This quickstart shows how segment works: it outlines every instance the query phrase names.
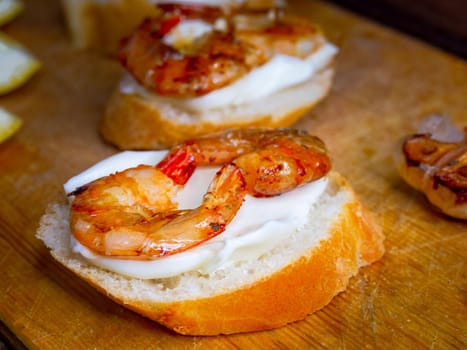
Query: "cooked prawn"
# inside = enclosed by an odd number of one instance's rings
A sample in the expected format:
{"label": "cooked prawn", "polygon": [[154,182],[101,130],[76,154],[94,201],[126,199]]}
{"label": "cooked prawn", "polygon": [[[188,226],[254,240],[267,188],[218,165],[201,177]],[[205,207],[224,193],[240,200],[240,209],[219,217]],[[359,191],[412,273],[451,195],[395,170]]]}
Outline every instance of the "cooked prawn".
{"label": "cooked prawn", "polygon": [[[275,196],[322,177],[330,170],[331,163],[322,141],[306,133],[294,130],[246,129],[213,134],[186,142],[173,148],[164,159],[155,166],[142,165],[98,179],[77,189],[72,194],[74,198],[71,207],[70,224],[73,235],[79,242],[93,251],[102,255],[148,259],[174,254],[191,248],[223,232],[239,210],[247,193],[257,197]],[[198,165],[222,165],[209,186],[201,204],[198,208],[187,210],[178,210],[172,199],[176,190],[185,184]]]}
{"label": "cooked prawn", "polygon": [[[456,204],[463,204],[467,203],[467,146],[466,141],[456,142],[441,141],[435,139],[429,134],[416,134],[407,138],[403,144],[403,151],[405,160],[409,166],[416,166],[425,169],[427,177],[433,180],[433,186],[436,190],[437,186],[442,185],[450,189],[456,195]],[[467,140],[467,128],[465,131],[466,135],[465,140]]]}
{"label": "cooked prawn", "polygon": [[240,40],[256,47],[269,58],[275,55],[280,54],[296,57],[303,59],[310,55],[324,44],[324,38],[319,28],[303,18],[285,15],[279,11],[270,11],[268,15],[264,13],[257,14],[253,13],[241,13],[233,17],[235,24],[235,37]]}
{"label": "cooked prawn", "polygon": [[[189,5],[162,5],[163,16],[145,20],[129,38],[123,41],[119,54],[120,62],[137,81],[148,89],[164,96],[186,97],[199,96],[228,85],[265,63],[277,54],[285,54],[302,58],[306,57],[323,44],[324,40],[318,29],[305,20],[283,16],[278,12],[244,12],[227,15],[218,8]],[[165,40],[175,27],[190,20],[200,20],[211,25],[211,29],[187,40],[181,40],[182,44],[169,44]]]}
{"label": "cooked prawn", "polygon": [[146,19],[134,33],[131,37],[125,40],[119,54],[120,61],[139,83],[161,95],[174,96],[195,96],[205,94],[215,89],[225,86],[266,61],[264,54],[254,46],[248,43],[237,40],[230,31],[218,30],[213,30],[179,47],[174,47],[165,43],[164,38],[175,26],[184,21],[196,18],[213,25],[213,12],[216,13],[213,8],[205,7],[196,11],[186,11],[186,5],[174,5],[166,9],[165,15],[161,18]]}

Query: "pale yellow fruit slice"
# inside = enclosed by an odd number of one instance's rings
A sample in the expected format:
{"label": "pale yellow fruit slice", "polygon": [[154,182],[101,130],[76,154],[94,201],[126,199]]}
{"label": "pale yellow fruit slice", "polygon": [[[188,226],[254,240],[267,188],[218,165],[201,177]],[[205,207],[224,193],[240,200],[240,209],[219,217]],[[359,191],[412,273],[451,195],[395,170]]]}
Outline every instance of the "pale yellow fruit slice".
{"label": "pale yellow fruit slice", "polygon": [[0,95],[7,93],[18,87],[27,81],[40,67],[40,62],[18,43],[13,40],[4,34],[0,33]]}
{"label": "pale yellow fruit slice", "polygon": [[0,108],[0,142],[4,141],[18,131],[22,124],[22,119],[9,112],[2,108]]}
{"label": "pale yellow fruit slice", "polygon": [[0,26],[2,26],[16,17],[23,9],[23,3],[19,0],[0,0]]}

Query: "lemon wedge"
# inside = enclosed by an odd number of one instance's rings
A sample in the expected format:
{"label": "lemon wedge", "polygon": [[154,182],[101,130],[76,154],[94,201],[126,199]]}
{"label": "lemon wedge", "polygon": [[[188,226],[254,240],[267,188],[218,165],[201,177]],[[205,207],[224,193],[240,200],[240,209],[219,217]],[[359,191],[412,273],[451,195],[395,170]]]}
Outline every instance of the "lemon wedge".
{"label": "lemon wedge", "polygon": [[23,10],[23,4],[21,1],[17,0],[0,0],[0,26],[2,26],[13,19],[14,18]]}
{"label": "lemon wedge", "polygon": [[18,43],[12,39],[1,33],[0,34],[0,95],[7,93],[18,87],[27,81],[40,67],[39,61],[34,57],[24,48]]}
{"label": "lemon wedge", "polygon": [[22,124],[22,119],[0,107],[0,142],[4,141],[18,131]]}

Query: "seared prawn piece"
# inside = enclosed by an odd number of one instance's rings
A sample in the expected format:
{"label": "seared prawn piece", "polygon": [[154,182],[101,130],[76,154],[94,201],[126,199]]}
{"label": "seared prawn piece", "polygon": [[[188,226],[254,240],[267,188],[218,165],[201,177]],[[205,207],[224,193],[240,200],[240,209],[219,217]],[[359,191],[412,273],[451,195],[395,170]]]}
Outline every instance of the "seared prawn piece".
{"label": "seared prawn piece", "polygon": [[308,20],[293,16],[286,16],[280,11],[276,11],[270,10],[269,14],[263,13],[258,14],[249,12],[234,16],[235,37],[240,40],[256,47],[269,58],[275,55],[280,54],[296,57],[303,59],[309,56],[326,42],[319,28],[308,21]]}
{"label": "seared prawn piece", "polygon": [[[229,84],[266,61],[264,53],[253,45],[236,39],[230,31],[214,28],[213,8],[204,7],[205,11],[188,12],[185,6],[177,6],[173,5],[163,18],[146,19],[131,37],[125,40],[119,54],[119,59],[122,64],[140,84],[160,95],[186,97],[202,95]],[[184,43],[172,46],[164,40],[174,27],[183,22],[196,19],[213,25],[212,29]]]}
{"label": "seared prawn piece", "polygon": [[[244,129],[213,134],[186,142],[173,148],[164,159],[155,166],[142,165],[98,179],[72,192],[74,199],[71,206],[70,225],[74,237],[82,244],[98,254],[117,257],[128,257],[134,259],[152,259],[184,251],[222,233],[238,212],[247,194],[259,197],[275,196],[325,176],[332,166],[323,143],[320,139],[303,132],[287,129]],[[222,165],[209,186],[201,204],[198,208],[180,211],[172,200],[176,191],[188,181],[196,167],[202,165]]]}
{"label": "seared prawn piece", "polygon": [[[403,151],[405,160],[409,166],[419,167],[426,170],[426,177],[433,182],[433,188],[435,189],[440,185],[447,187],[456,195],[456,204],[467,204],[467,145],[466,141],[460,142],[452,142],[440,141],[432,138],[430,134],[416,134],[407,138],[403,144]],[[467,127],[465,130],[465,140],[467,140]],[[422,190],[424,189],[421,182],[420,186]]]}
{"label": "seared prawn piece", "polygon": [[[317,28],[304,19],[284,16],[279,10],[238,12],[226,14],[218,8],[195,5],[160,5],[163,11],[163,16],[146,20],[129,38],[123,41],[119,54],[120,62],[137,81],[148,89],[162,96],[183,97],[201,96],[230,84],[246,75],[252,70],[264,64],[276,54],[282,54],[305,58],[324,43],[323,37]],[[186,24],[185,30],[176,29]],[[169,40],[173,36],[178,38]]]}

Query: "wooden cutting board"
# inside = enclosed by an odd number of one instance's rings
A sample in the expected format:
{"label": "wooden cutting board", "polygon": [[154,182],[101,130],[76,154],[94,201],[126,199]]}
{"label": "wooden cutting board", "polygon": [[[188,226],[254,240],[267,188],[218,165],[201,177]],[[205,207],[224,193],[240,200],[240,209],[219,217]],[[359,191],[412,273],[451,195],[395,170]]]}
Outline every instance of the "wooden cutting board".
{"label": "wooden cutting board", "polygon": [[380,262],[363,269],[351,282],[348,288],[322,310],[301,321],[273,331],[217,337],[190,337],[176,335],[110,301],[56,263],[35,235],[39,220],[47,205],[62,196],[62,185],[68,178],[118,150],[102,142],[97,132],[97,125],[110,92],[119,79],[120,67],[111,59],[94,53],[75,51],[69,46],[58,1],[49,0],[29,0],[23,15],[3,30],[32,50],[42,62],[43,68],[26,86],[0,99],[0,105],[23,117],[24,126],[16,136],[0,146],[0,321],[30,349],[202,349],[206,348],[239,349],[303,349],[308,348],[367,349],[458,349],[467,347],[466,267],[467,243],[467,223],[447,218],[431,208],[424,199],[401,181],[393,165],[392,152],[397,140],[414,129],[422,116],[432,112],[447,113],[459,126],[467,124],[467,63],[394,31],[353,15],[327,3],[290,1],[293,10],[321,24],[328,35],[340,48],[334,85],[330,96],[296,125],[324,138],[333,156],[335,168],[347,176],[366,206],[373,211],[386,236],[386,254]]}

